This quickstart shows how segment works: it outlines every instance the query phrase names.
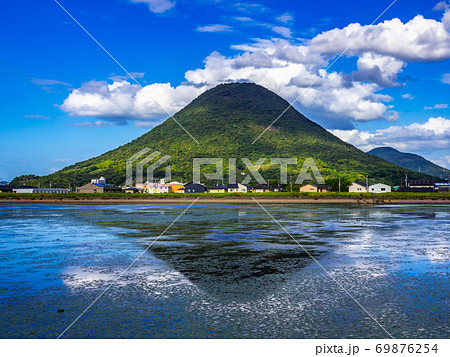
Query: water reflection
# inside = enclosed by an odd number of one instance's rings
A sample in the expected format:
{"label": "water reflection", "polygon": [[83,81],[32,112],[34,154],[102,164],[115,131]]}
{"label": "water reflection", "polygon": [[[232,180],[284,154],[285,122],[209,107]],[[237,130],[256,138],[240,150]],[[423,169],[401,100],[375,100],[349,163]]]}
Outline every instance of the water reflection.
{"label": "water reflection", "polygon": [[[219,299],[241,301],[259,299],[278,290],[280,286],[288,281],[312,261],[311,257],[287,235],[255,209],[243,211],[241,207],[226,206],[221,208],[208,207],[208,209],[200,208],[178,222],[168,233],[153,244],[149,251],[152,255],[168,264],[171,268],[179,272],[203,291]],[[121,220],[98,222],[107,226],[130,230],[125,233],[119,233],[126,239],[138,239],[145,246],[150,244],[173,218],[177,212],[153,215],[151,224],[145,219],[146,211],[142,210],[139,218],[128,221]],[[311,255],[318,257],[325,252],[325,244],[318,239],[302,235],[297,237],[300,244],[304,245]],[[289,222],[294,234],[300,227],[295,228],[294,222]],[[111,211],[109,218],[115,214]]]}

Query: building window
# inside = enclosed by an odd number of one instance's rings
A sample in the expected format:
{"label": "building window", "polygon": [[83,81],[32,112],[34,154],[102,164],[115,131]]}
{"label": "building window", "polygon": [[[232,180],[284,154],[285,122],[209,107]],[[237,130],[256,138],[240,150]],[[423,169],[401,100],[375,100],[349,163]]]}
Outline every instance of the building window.
{"label": "building window", "polygon": [[385,191],[385,188],[381,188],[381,191]]}

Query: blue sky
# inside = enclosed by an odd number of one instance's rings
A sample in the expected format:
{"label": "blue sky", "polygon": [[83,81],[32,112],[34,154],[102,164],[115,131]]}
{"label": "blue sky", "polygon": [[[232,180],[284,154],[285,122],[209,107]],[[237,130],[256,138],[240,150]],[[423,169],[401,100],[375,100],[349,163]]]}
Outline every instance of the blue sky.
{"label": "blue sky", "polygon": [[[364,150],[384,145],[423,155],[450,168],[450,12],[448,3],[436,1],[413,1],[399,0],[372,26],[368,26],[393,2],[364,0],[332,1],[261,1],[257,2],[208,0],[116,0],[100,1],[60,0],[60,4],[92,34],[170,113],[174,113],[203,91],[220,83],[236,80],[252,81],[264,85],[292,102],[311,83],[316,83],[294,104],[298,110],[345,140]],[[9,180],[18,175],[32,173],[41,175],[53,172],[75,162],[95,156],[132,140],[167,117],[102,49],[101,49],[53,0],[39,1],[6,2],[0,15],[0,30],[2,41],[0,48],[0,116],[2,123],[0,139],[3,156],[0,166],[0,178]],[[351,43],[351,48],[328,70],[324,70]]]}

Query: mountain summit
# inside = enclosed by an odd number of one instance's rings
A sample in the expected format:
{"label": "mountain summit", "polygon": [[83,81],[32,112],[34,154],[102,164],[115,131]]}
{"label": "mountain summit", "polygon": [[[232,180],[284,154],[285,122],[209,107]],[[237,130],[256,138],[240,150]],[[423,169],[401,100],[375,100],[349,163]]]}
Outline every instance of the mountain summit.
{"label": "mountain summit", "polygon": [[[224,174],[227,170],[228,158],[237,158],[237,169],[245,172],[245,166],[239,158],[248,158],[254,162],[259,158],[286,158],[293,157],[298,159],[297,167],[291,166],[292,174],[298,173],[305,158],[314,158],[324,178],[340,175],[355,180],[367,175],[371,178],[393,184],[398,184],[407,172],[410,178],[415,176],[413,172],[385,161],[375,156],[367,154],[341,140],[291,107],[284,114],[257,142],[252,143],[290,104],[276,94],[259,85],[247,83],[220,84],[204,93],[175,115],[176,121],[170,118],[135,140],[102,155],[69,166],[53,174],[40,178],[42,185],[50,181],[61,186],[81,185],[96,177],[105,176],[111,183],[124,184],[126,174],[125,163],[128,158],[145,148],[171,156],[172,178],[185,181],[192,179],[192,159],[197,157],[224,158]],[[278,179],[280,167],[271,165],[267,162],[260,169],[265,179]],[[199,143],[198,145],[176,122],[177,120]]]}

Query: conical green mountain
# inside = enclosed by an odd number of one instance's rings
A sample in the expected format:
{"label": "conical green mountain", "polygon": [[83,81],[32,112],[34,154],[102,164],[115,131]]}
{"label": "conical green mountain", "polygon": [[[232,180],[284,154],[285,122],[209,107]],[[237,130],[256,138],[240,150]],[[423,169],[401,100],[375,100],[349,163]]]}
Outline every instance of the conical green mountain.
{"label": "conical green mountain", "polygon": [[[398,185],[406,173],[412,178],[418,174],[390,163],[373,155],[366,154],[353,146],[344,142],[301,114],[292,107],[254,144],[251,143],[288,107],[289,103],[276,94],[259,85],[245,83],[221,84],[202,94],[173,117],[168,119],[145,134],[131,142],[97,157],[71,165],[51,175],[40,178],[41,185],[45,185],[52,181],[53,185],[67,187],[87,183],[90,179],[105,176],[110,183],[124,184],[126,175],[126,159],[145,148],[171,156],[172,179],[187,181],[192,179],[192,159],[197,157],[224,158],[224,173],[227,173],[228,158],[237,158],[238,173],[245,172],[245,165],[239,158],[248,158],[254,162],[259,158],[287,158],[294,157],[298,159],[298,167],[290,167],[292,176],[297,175],[305,158],[314,158],[324,178],[344,176],[352,180],[362,179],[363,175],[369,175],[370,179]],[[265,179],[277,180],[279,176],[279,166],[270,165],[268,160],[260,171]],[[176,122],[177,120],[199,143],[198,145]]]}

